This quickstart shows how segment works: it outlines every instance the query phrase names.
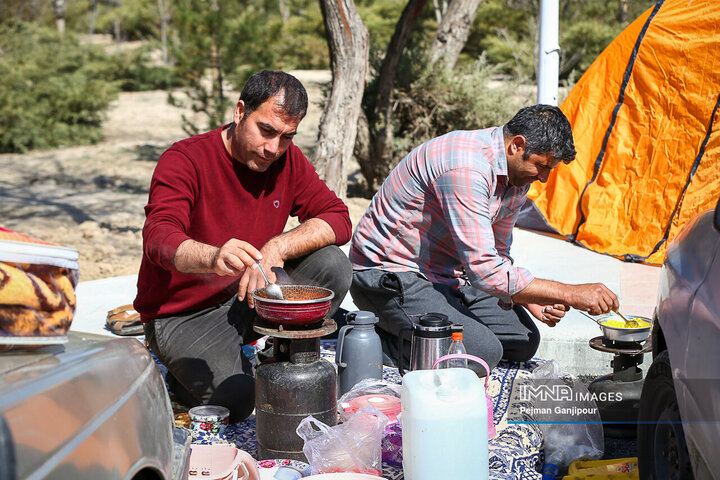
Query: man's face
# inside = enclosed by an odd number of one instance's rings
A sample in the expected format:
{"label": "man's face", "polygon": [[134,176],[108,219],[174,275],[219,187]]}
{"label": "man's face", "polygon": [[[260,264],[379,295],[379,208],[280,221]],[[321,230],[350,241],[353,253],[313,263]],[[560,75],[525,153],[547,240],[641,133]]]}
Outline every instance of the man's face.
{"label": "man's face", "polygon": [[543,154],[530,154],[528,158],[524,158],[525,151],[525,138],[519,135],[512,138],[506,148],[506,153],[508,161],[508,171],[509,183],[514,186],[519,187],[527,185],[535,181],[539,181],[543,183],[547,182],[550,172],[559,165],[560,161],[553,158],[549,153]]}
{"label": "man's face", "polygon": [[296,133],[301,117],[291,118],[285,115],[280,105],[282,98],[277,95],[269,98],[254,111],[246,117],[244,116],[245,108],[243,101],[238,101],[234,114],[235,127],[230,142],[231,154],[236,160],[250,169],[257,172],[264,172],[279,158],[285,153]]}

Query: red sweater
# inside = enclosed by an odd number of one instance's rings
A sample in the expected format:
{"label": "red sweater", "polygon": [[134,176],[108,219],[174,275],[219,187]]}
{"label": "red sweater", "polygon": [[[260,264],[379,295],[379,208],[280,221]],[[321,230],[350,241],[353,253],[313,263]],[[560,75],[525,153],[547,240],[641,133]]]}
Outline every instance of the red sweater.
{"label": "red sweater", "polygon": [[160,158],[152,177],[143,232],[143,256],[138,279],[138,292],[134,305],[144,322],[157,318],[205,308],[221,302],[237,293],[239,277],[180,273],[174,269],[174,255],[179,245],[188,238],[219,247],[232,238],[244,240],[259,249],[271,238],[282,233],[289,216],[297,216],[301,222],[311,218],[320,218],[334,229],[338,246],[347,243],[352,231],[347,207],[320,179],[311,164],[294,144],[265,173],[254,172],[231,158],[222,141],[221,128],[174,143]]}

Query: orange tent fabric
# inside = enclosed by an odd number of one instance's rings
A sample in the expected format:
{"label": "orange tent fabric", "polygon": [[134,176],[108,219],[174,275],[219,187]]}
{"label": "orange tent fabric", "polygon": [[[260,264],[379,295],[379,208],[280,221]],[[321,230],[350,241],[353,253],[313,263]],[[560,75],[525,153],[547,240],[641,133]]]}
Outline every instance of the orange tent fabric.
{"label": "orange tent fabric", "polygon": [[665,247],[683,225],[696,214],[715,205],[720,193],[720,7],[717,0],[665,0],[658,3],[625,29],[593,63],[560,106],[572,125],[578,154],[574,162],[555,169],[546,184],[535,183],[527,196],[532,201],[517,226],[531,226],[530,212],[539,213],[550,230],[595,251],[631,261],[661,264],[665,257]]}

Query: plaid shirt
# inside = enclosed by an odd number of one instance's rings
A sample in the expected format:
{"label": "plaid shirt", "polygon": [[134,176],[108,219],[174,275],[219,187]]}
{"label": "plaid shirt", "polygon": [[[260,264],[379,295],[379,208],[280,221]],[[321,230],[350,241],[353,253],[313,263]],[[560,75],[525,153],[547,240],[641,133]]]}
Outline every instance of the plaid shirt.
{"label": "plaid shirt", "polygon": [[512,305],[511,296],[526,287],[534,278],[527,269],[514,267],[509,252],[512,241],[512,231],[529,188],[511,186],[508,180],[502,126],[481,130],[452,132],[429,141],[413,150],[389,175],[357,226],[352,239],[350,258],[355,270],[378,269],[393,272],[418,272],[431,282],[460,287],[467,283],[500,299],[500,304],[507,308]]}

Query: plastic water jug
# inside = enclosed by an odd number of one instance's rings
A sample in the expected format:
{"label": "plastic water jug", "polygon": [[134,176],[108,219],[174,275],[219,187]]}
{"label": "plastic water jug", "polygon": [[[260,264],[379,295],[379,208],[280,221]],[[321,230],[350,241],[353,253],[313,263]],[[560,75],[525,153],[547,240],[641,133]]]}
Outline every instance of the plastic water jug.
{"label": "plastic water jug", "polygon": [[403,378],[401,399],[402,403],[403,467],[405,480],[436,480],[441,479],[464,480],[483,480],[489,478],[488,451],[488,422],[485,391],[483,382],[472,370],[463,368],[434,370],[418,370],[407,373]]}

